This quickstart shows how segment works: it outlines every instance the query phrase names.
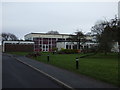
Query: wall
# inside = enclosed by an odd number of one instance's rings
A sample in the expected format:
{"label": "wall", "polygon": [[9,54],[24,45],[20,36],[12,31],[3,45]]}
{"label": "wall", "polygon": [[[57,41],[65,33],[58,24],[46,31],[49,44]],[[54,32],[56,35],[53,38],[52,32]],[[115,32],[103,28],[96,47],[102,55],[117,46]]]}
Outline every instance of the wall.
{"label": "wall", "polygon": [[66,46],[65,42],[57,42],[57,45],[58,51],[62,49],[62,48],[65,49],[66,49],[65,45]]}
{"label": "wall", "polygon": [[34,45],[32,44],[5,44],[4,50],[6,51],[4,52],[33,52],[34,50]]}

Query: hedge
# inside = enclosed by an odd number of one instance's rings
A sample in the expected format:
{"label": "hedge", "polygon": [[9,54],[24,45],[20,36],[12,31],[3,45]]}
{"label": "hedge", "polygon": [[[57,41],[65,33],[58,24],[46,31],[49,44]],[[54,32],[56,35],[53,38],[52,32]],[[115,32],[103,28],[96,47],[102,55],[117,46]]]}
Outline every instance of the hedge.
{"label": "hedge", "polygon": [[63,49],[59,51],[58,50],[58,54],[74,54],[78,53],[78,50],[76,49]]}

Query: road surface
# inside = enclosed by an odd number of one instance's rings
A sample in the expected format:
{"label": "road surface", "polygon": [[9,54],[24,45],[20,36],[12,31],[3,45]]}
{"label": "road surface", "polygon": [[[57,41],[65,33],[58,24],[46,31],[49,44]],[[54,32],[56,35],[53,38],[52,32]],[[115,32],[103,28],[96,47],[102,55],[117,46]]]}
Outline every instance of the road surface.
{"label": "road surface", "polygon": [[31,68],[19,62],[13,58],[6,55],[3,55],[2,60],[2,77],[3,75],[2,80],[2,88],[63,88],[57,84],[53,81],[48,78],[39,72],[38,72]]}

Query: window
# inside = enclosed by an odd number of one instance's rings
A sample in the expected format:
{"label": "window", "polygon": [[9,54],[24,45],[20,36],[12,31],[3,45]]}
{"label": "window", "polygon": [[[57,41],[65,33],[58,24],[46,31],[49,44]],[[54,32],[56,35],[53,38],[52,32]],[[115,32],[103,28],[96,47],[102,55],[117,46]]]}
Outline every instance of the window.
{"label": "window", "polygon": [[40,39],[38,38],[33,38],[34,41],[38,41]]}
{"label": "window", "polygon": [[40,45],[40,49],[42,46],[43,45]]}
{"label": "window", "polygon": [[35,45],[35,48],[39,48],[39,46],[37,45]]}
{"label": "window", "polygon": [[69,45],[69,49],[71,49],[71,45]]}
{"label": "window", "polygon": [[42,47],[45,48],[45,46]]}
{"label": "window", "polygon": [[48,41],[43,41],[43,44],[48,44]]}
{"label": "window", "polygon": [[52,38],[53,41],[56,41],[56,38]]}
{"label": "window", "polygon": [[42,44],[42,41],[40,41],[40,44]]}
{"label": "window", "polygon": [[51,44],[51,41],[49,41],[49,44]]}
{"label": "window", "polygon": [[58,38],[58,41],[65,41],[65,39],[63,38]]}
{"label": "window", "polygon": [[39,44],[39,42],[37,41],[33,41],[36,43],[34,44]]}
{"label": "window", "polygon": [[49,45],[49,48],[51,48],[51,45]]}
{"label": "window", "polygon": [[55,48],[57,46],[54,44],[53,43],[52,48]]}
{"label": "window", "polygon": [[68,45],[66,45],[66,49],[68,49]]}
{"label": "window", "polygon": [[44,41],[48,41],[48,38],[43,38]]}

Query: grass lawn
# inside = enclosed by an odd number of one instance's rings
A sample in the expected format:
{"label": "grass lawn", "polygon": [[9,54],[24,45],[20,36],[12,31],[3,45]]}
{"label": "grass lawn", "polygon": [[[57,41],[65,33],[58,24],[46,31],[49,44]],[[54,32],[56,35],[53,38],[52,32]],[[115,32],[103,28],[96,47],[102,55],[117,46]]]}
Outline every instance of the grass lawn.
{"label": "grass lawn", "polygon": [[27,52],[8,52],[11,54],[22,55],[27,55],[29,53]]}
{"label": "grass lawn", "polygon": [[[96,55],[83,58],[79,58],[79,68],[80,69],[76,70],[76,65],[75,58],[78,57],[82,56],[83,54],[55,54],[54,55],[50,53],[46,53],[42,53],[42,55],[37,57],[38,58],[33,58],[36,59],[38,61],[51,64],[58,67],[63,68],[68,70],[79,74],[83,74],[94,78],[100,80],[110,83],[115,84],[113,85],[118,85],[118,59],[117,54],[113,53],[111,53],[105,56],[104,54],[98,54]],[[50,60],[51,61],[47,62],[47,55],[49,54],[50,56]]]}

